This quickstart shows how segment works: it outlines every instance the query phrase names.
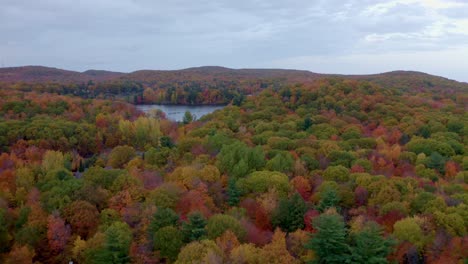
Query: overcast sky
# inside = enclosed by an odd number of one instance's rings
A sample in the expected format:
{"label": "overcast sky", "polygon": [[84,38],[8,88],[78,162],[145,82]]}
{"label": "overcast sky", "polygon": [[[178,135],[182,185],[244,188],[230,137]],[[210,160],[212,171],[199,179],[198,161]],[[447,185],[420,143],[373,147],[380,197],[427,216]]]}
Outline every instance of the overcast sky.
{"label": "overcast sky", "polygon": [[462,81],[468,81],[468,0],[270,0],[46,0],[0,0],[0,66],[43,65],[81,71],[88,69],[102,69],[128,72],[140,69],[178,69],[197,66],[214,65],[236,68],[283,68],[302,69],[323,73],[342,73],[353,74],[376,73],[394,70],[413,70],[422,71]]}

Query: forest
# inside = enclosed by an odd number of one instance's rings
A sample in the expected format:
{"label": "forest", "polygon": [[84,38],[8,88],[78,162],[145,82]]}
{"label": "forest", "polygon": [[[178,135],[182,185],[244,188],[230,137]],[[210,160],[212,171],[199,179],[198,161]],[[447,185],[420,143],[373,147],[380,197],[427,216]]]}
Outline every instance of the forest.
{"label": "forest", "polygon": [[[137,80],[130,77],[68,83],[51,81],[31,82],[2,82],[0,86],[0,263],[237,263],[466,263],[468,259],[468,141],[467,86],[414,74],[405,79],[389,75],[364,79],[351,76],[318,76],[304,80],[301,73],[287,73],[297,77],[264,73],[259,77],[231,75],[220,69],[220,76],[200,78],[205,73],[165,73],[153,79],[140,72]],[[170,121],[161,113],[146,115],[135,108],[138,103],[209,104],[228,104],[225,108],[192,122],[180,123]]]}

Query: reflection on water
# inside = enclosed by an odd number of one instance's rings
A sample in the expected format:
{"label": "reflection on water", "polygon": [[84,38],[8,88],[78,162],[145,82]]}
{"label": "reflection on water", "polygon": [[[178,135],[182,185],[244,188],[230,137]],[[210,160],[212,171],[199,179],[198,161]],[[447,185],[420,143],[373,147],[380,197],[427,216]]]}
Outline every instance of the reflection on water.
{"label": "reflection on water", "polygon": [[203,105],[199,106],[177,105],[137,105],[136,107],[140,110],[146,113],[153,109],[158,109],[164,112],[167,118],[174,121],[181,122],[183,121],[183,117],[186,111],[188,111],[194,116],[198,119],[205,115],[206,115],[220,109],[224,108],[226,106],[213,106]]}

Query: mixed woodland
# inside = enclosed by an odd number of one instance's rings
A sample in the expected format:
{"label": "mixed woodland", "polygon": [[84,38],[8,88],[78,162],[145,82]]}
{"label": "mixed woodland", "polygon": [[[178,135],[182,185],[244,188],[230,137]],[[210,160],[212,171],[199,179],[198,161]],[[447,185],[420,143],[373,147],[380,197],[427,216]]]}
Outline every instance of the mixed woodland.
{"label": "mixed woodland", "polygon": [[[352,77],[329,76],[306,80],[265,75],[260,78],[231,76],[201,79],[181,77],[174,72],[167,78],[118,79],[69,83],[53,82],[3,82],[0,91],[0,263],[181,263],[466,263],[468,256],[468,117],[467,113],[468,89],[462,85],[439,84],[435,81],[410,77],[404,84],[393,76],[366,81]],[[178,123],[168,120],[162,112],[141,113],[134,105],[139,103],[210,104],[228,104],[224,108],[197,120]]]}

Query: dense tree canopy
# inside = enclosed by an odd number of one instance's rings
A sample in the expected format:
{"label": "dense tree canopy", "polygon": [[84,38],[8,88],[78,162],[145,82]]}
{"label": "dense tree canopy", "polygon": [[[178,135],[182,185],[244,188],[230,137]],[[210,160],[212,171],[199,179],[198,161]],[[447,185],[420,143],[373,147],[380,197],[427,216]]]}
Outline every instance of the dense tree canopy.
{"label": "dense tree canopy", "polygon": [[[378,82],[385,85],[335,77],[311,81],[280,79],[234,79],[221,75],[214,79],[190,73],[190,80],[182,80],[176,75],[164,72],[163,79],[153,79],[141,72],[142,82],[124,80],[75,84],[39,83],[0,84],[0,263],[199,263],[418,263],[459,263],[467,259],[468,181],[466,91],[459,87],[403,88],[418,81],[406,79],[407,85],[395,86],[391,78]],[[185,122],[172,122],[159,113],[145,115],[129,103],[215,104],[222,103],[231,104],[223,109],[202,117],[192,118],[187,114]]]}

